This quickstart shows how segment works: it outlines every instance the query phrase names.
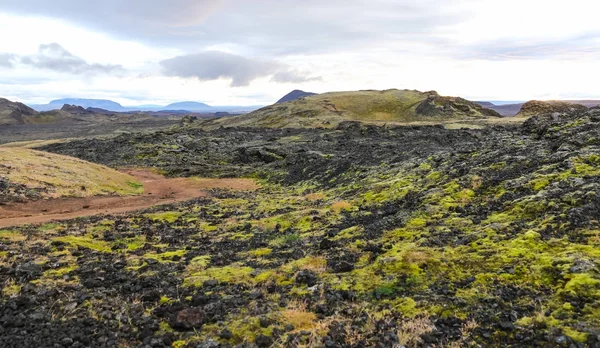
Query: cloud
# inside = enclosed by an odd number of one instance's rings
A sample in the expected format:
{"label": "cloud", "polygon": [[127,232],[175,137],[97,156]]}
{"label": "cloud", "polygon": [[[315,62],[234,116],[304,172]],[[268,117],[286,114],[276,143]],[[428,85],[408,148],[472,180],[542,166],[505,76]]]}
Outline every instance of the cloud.
{"label": "cloud", "polygon": [[231,79],[231,87],[237,87],[248,86],[252,81],[262,77],[273,76],[273,81],[278,82],[301,82],[311,80],[308,76],[292,70],[286,65],[270,60],[252,59],[229,53],[217,51],[206,51],[204,52],[195,54],[180,56],[165,60],[160,62],[163,72],[167,76],[189,78],[196,78],[203,81],[222,79]]}
{"label": "cloud", "polygon": [[32,0],[6,1],[0,0],[0,11],[5,12],[56,18],[110,34],[115,37],[140,41],[153,45],[174,46],[187,51],[200,48],[208,49],[213,45],[228,44],[248,47],[262,55],[283,55],[299,53],[323,52],[360,47],[366,48],[385,42],[443,40],[440,36],[446,26],[459,22],[469,15],[468,6],[449,5],[446,0],[424,0],[417,2],[413,0],[374,0],[367,2],[363,0],[305,0],[301,1],[263,0],[128,0],[81,1],[77,0]]}
{"label": "cloud", "polygon": [[124,72],[123,66],[117,65],[92,64],[88,63],[84,60],[72,54],[57,43],[41,44],[36,55],[31,55],[19,56],[8,54],[4,54],[0,55],[0,66],[4,62],[3,57],[7,57],[8,66],[13,66],[12,61],[22,64],[40,69],[45,69],[64,73],[77,74],[119,74]]}
{"label": "cloud", "polygon": [[323,79],[320,77],[308,77],[307,75],[294,70],[290,70],[286,71],[282,71],[277,73],[273,75],[271,81],[281,83],[300,83],[312,81],[319,81]]}
{"label": "cloud", "polygon": [[545,40],[538,42],[513,42],[505,40],[499,40],[465,48],[457,58],[462,59],[477,59],[494,61],[513,60],[548,60],[552,59],[569,60],[573,60],[596,59],[600,58],[600,48],[597,44],[597,40],[598,34],[594,35],[586,34],[587,35],[576,36],[558,40]]}
{"label": "cloud", "polygon": [[14,55],[6,53],[0,53],[0,67],[9,67],[9,68],[13,66]]}
{"label": "cloud", "polygon": [[168,39],[181,35],[186,35],[184,28],[199,25],[208,16],[216,10],[224,0],[129,0],[125,1],[119,0],[88,1],[72,0],[21,0],[17,2],[0,0],[0,11],[30,16],[32,15],[56,18],[80,25],[84,27],[111,33],[117,36],[122,36],[139,40],[152,41],[153,36],[159,40]]}

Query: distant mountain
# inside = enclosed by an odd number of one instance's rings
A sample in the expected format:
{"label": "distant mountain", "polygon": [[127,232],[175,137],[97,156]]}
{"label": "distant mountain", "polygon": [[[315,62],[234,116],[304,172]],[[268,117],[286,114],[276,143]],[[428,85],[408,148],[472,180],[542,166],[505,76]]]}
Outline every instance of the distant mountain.
{"label": "distant mountain", "polygon": [[303,90],[293,90],[293,91],[289,93],[283,97],[278,101],[275,103],[278,104],[295,100],[303,97],[314,96],[312,95],[317,95],[316,93],[301,91]]}
{"label": "distant mountain", "polygon": [[476,101],[474,102],[484,107],[492,107],[497,106],[494,103],[485,101]]}
{"label": "distant mountain", "polygon": [[125,111],[126,109],[120,104],[110,100],[94,99],[65,98],[67,99],[61,99],[50,101],[49,105],[62,107],[64,104],[68,104],[76,106],[80,106],[84,108],[92,107],[93,108],[99,108],[112,111]]}
{"label": "distant mountain", "polygon": [[212,112],[216,110],[214,108],[204,103],[187,101],[185,102],[181,102],[173,103],[168,105],[163,108],[165,110],[182,110],[194,112]]}
{"label": "distant mountain", "polygon": [[492,102],[482,101],[475,102],[482,106],[493,110],[497,112],[503,116],[513,116],[517,114],[520,110],[524,103],[502,104],[496,104]]}

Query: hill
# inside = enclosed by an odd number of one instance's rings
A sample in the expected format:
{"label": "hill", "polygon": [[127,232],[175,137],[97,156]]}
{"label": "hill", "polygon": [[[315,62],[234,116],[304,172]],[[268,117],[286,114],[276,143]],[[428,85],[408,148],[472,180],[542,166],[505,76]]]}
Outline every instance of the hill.
{"label": "hill", "polygon": [[34,117],[37,113],[36,111],[21,103],[15,102],[10,101],[6,99],[0,98],[0,125],[8,125],[25,124],[29,118]]}
{"label": "hill", "polygon": [[303,90],[293,90],[293,91],[287,94],[278,101],[277,100],[276,104],[279,104],[290,101],[305,97],[316,95],[316,93],[301,91]]}
{"label": "hill", "polygon": [[133,177],[101,165],[95,164],[78,159],[70,157],[21,148],[0,148],[0,202],[15,201],[30,199],[71,196],[76,197],[84,197],[98,195],[127,194],[136,194],[141,193],[140,189],[141,185],[137,183]]}
{"label": "hill", "polygon": [[47,112],[39,113],[33,109],[21,103],[15,102],[0,98],[0,125],[8,126],[39,124],[44,124],[64,122],[73,120],[71,113],[58,110]]}
{"label": "hill", "polygon": [[587,111],[588,107],[584,105],[578,104],[572,102],[560,101],[542,101],[534,100],[526,103],[522,106],[519,112],[515,117],[529,117],[539,115],[549,114],[556,113],[565,113],[575,111]]}
{"label": "hill", "polygon": [[334,92],[310,96],[284,103],[271,105],[245,115],[207,122],[206,126],[244,126],[267,127],[333,127],[341,122],[350,120],[367,122],[396,123],[419,122],[435,122],[451,120],[465,120],[482,119],[501,116],[494,111],[484,108],[476,103],[457,97],[443,97],[433,91],[427,92],[421,92],[413,90],[394,90],[376,91],[372,90],[345,92]]}

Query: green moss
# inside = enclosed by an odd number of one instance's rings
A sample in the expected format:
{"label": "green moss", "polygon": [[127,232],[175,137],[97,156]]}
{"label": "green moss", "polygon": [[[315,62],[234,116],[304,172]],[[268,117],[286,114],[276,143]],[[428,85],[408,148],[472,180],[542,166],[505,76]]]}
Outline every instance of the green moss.
{"label": "green moss", "polygon": [[45,277],[54,278],[60,278],[74,271],[78,268],[76,265],[72,265],[70,266],[69,266],[57,269],[48,270],[43,273],[44,278]]}
{"label": "green moss", "polygon": [[27,239],[27,237],[18,232],[14,231],[6,230],[0,230],[0,240],[12,242],[16,242],[23,241]]}
{"label": "green moss", "polygon": [[549,185],[550,185],[550,180],[546,177],[542,177],[531,181],[530,184],[533,190],[537,192],[540,191]]}
{"label": "green moss", "polygon": [[135,251],[142,248],[146,243],[146,237],[144,236],[135,236],[137,237],[129,238],[125,239],[124,242],[126,243],[128,251]]}
{"label": "green moss", "polygon": [[236,263],[225,267],[214,267],[192,273],[190,276],[184,279],[184,286],[201,286],[206,280],[216,280],[220,282],[237,283],[250,283],[252,279],[251,275],[254,270],[250,267],[246,267]]}
{"label": "green moss", "polygon": [[270,255],[272,253],[272,249],[268,248],[263,248],[259,249],[256,249],[249,252],[250,255],[256,257],[262,257]]}
{"label": "green moss", "polygon": [[166,304],[172,303],[173,301],[173,300],[166,296],[161,296],[160,300],[159,301],[159,302],[161,305]]}
{"label": "green moss", "polygon": [[577,342],[584,343],[587,341],[589,334],[572,329],[568,327],[563,327],[563,331],[566,335],[572,339]]}
{"label": "green moss", "polygon": [[73,246],[77,246],[101,252],[104,252],[108,253],[112,252],[110,243],[100,240],[96,240],[91,237],[83,236],[67,236],[63,237],[59,237],[52,239],[54,240],[69,244]]}
{"label": "green moss", "polygon": [[138,182],[132,181],[128,181],[127,184],[128,185],[132,188],[136,190],[141,193],[143,192],[143,189],[144,185]]}
{"label": "green moss", "polygon": [[2,292],[3,296],[8,297],[14,297],[18,296],[21,291],[21,286],[13,283],[3,287]]}
{"label": "green moss", "polygon": [[260,324],[259,318],[255,317],[247,317],[240,319],[232,320],[228,325],[229,330],[233,333],[233,338],[229,341],[234,344],[238,344],[246,341],[250,342],[254,342],[255,338],[260,335],[268,336],[272,336],[273,332],[273,328],[271,327],[263,328]]}
{"label": "green moss", "polygon": [[170,262],[175,258],[180,258],[186,255],[188,251],[183,249],[182,250],[168,251],[169,252],[159,253],[148,253],[144,255],[144,258],[154,259],[159,261],[160,262]]}
{"label": "green moss", "polygon": [[356,238],[362,235],[364,231],[364,227],[360,226],[355,226],[348,228],[341,231],[333,238],[331,239],[334,240],[351,239]]}
{"label": "green moss", "polygon": [[600,280],[592,277],[592,275],[585,273],[580,274],[574,274],[571,278],[566,284],[564,288],[564,291],[574,296],[578,296],[592,298],[600,298]]}
{"label": "green moss", "polygon": [[410,220],[406,223],[406,227],[409,228],[416,229],[425,227],[427,224],[427,220],[423,218],[417,217],[414,218]]}
{"label": "green moss", "polygon": [[39,226],[39,230],[45,232],[57,229],[60,225],[56,223],[47,223],[49,224],[45,224],[40,227]]}
{"label": "green moss", "polygon": [[203,270],[204,269],[209,265],[211,260],[211,256],[209,255],[202,255],[204,256],[199,256],[195,257],[191,260],[188,266],[188,269],[192,269],[195,271]]}
{"label": "green moss", "polygon": [[171,223],[175,222],[179,217],[183,215],[183,213],[181,212],[164,212],[162,213],[146,214],[145,216],[155,221],[161,221]]}
{"label": "green moss", "polygon": [[295,233],[294,233],[292,234],[288,234],[278,237],[274,239],[269,242],[269,246],[274,247],[280,247],[294,243],[300,240],[301,240],[301,236]]}

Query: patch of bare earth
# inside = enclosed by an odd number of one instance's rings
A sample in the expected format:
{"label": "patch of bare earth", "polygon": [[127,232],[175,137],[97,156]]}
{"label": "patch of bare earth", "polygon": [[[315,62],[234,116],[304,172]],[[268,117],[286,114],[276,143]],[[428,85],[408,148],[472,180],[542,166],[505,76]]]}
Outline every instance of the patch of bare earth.
{"label": "patch of bare earth", "polygon": [[83,198],[60,198],[9,204],[0,207],[0,228],[29,224],[35,224],[103,214],[120,214],[147,208],[157,205],[168,204],[185,201],[200,197],[207,196],[210,189],[255,190],[259,187],[252,179],[209,179],[187,178],[166,178],[148,170],[136,169],[123,171],[133,176],[144,185],[144,194],[137,196],[99,196]]}

